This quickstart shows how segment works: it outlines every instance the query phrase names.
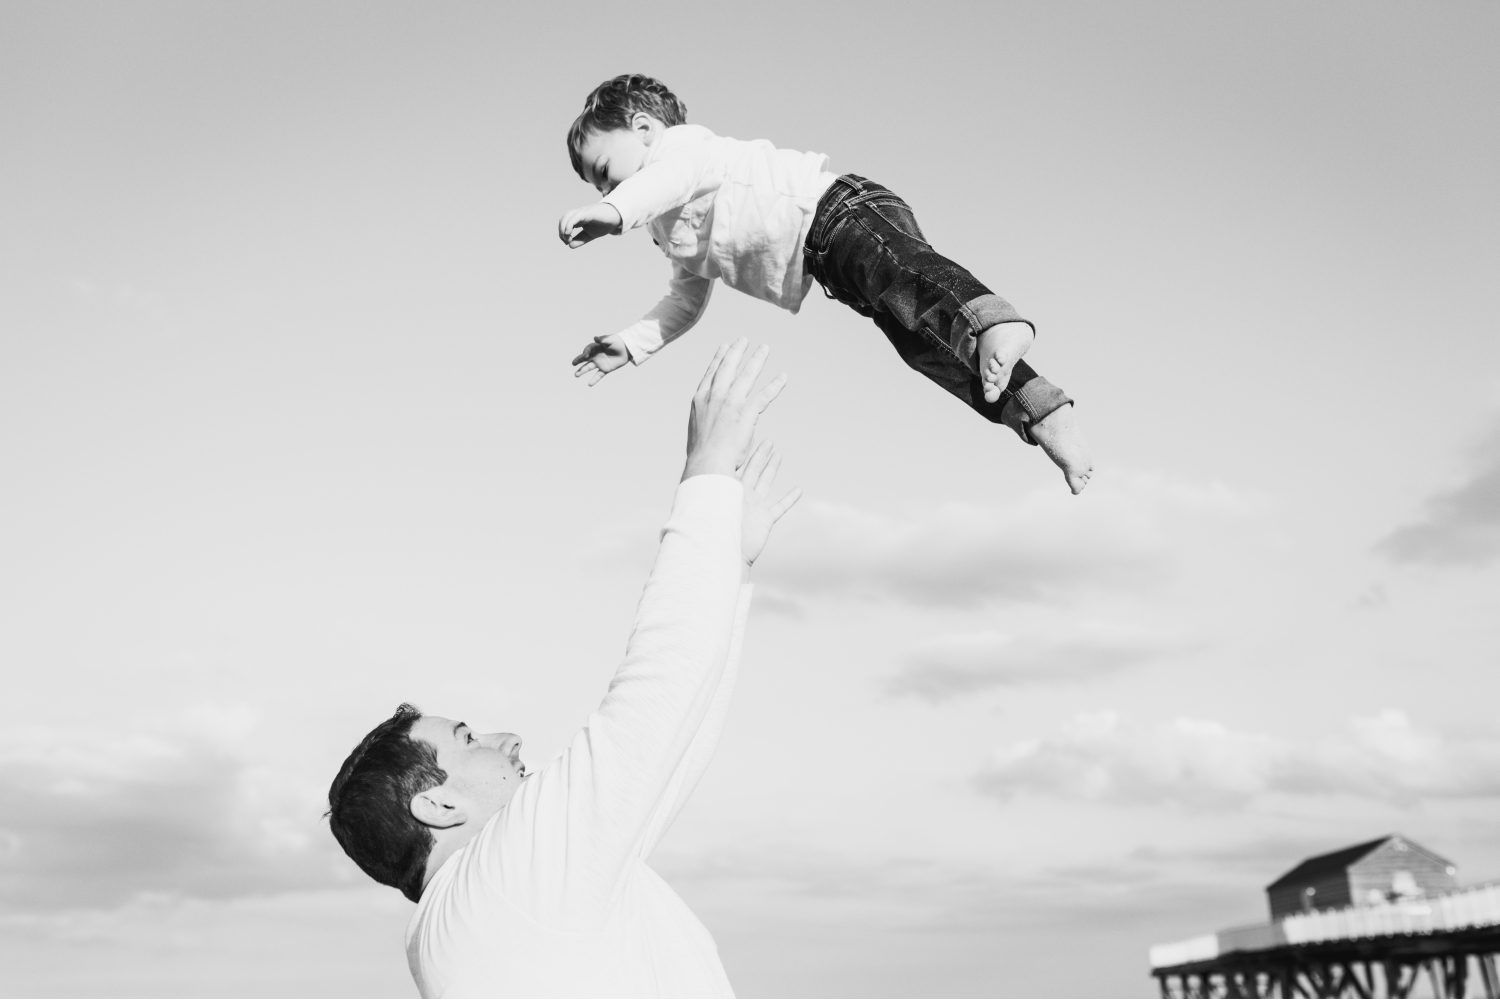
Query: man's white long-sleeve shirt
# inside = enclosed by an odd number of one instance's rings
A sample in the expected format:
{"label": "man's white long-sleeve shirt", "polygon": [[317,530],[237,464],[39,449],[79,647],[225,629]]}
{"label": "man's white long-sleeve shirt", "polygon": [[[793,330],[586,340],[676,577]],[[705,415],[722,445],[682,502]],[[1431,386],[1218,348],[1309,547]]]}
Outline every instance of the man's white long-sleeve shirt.
{"label": "man's white long-sleeve shirt", "polygon": [[524,781],[512,800],[434,873],[408,926],[406,941],[411,971],[423,997],[672,996],[732,997],[711,935],[646,861],[709,763],[726,715],[751,588],[740,583],[741,484],[735,478],[697,475],[679,485],[656,562],[643,594],[627,652],[602,703],[558,758]]}
{"label": "man's white long-sleeve shirt", "polygon": [[623,232],[644,224],[673,265],[668,294],[641,320],[621,332],[636,365],[696,324],[706,306],[714,279],[796,314],[813,280],[803,269],[802,250],[820,198],[834,180],[825,155],[778,149],[766,140],[743,141],[716,135],[700,125],[680,125],[665,129],[647,150],[641,169],[601,199],[620,213]]}

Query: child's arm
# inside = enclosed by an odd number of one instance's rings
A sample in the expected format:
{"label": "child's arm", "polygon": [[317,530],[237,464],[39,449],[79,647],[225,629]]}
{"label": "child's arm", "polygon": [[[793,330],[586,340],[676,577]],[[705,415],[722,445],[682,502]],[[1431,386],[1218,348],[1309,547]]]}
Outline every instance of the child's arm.
{"label": "child's arm", "polygon": [[645,317],[623,331],[594,338],[573,361],[576,377],[592,374],[589,385],[594,385],[610,372],[621,367],[629,360],[639,365],[661,348],[692,328],[701,317],[709,300],[713,284],[712,280],[694,274],[675,264],[668,293]]}
{"label": "child's arm", "polygon": [[629,231],[718,189],[720,185],[722,169],[716,169],[708,146],[703,143],[692,143],[674,148],[615,186],[598,204],[599,208],[610,207],[619,215],[618,232]]}
{"label": "child's arm", "polygon": [[621,181],[599,202],[567,212],[559,219],[558,236],[568,247],[577,248],[601,236],[619,234],[642,225],[717,189],[721,178],[704,143],[689,143],[674,148],[630,177]]}

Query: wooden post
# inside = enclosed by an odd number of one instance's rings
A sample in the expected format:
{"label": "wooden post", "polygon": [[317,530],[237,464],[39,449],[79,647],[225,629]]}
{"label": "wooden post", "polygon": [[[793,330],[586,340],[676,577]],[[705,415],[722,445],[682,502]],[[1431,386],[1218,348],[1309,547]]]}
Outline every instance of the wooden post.
{"label": "wooden post", "polygon": [[1478,956],[1483,984],[1485,989],[1484,995],[1489,998],[1495,998],[1500,997],[1500,976],[1497,971],[1494,953],[1484,953]]}
{"label": "wooden post", "polygon": [[1358,996],[1363,1000],[1369,1000],[1372,996],[1373,980],[1370,976],[1367,962],[1363,977],[1357,963],[1352,960],[1348,965],[1348,979],[1353,985]]}

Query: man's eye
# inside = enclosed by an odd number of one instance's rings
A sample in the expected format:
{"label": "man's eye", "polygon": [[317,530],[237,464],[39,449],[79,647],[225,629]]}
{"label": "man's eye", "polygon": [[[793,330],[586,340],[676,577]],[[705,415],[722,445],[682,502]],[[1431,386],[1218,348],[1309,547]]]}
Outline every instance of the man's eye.
{"label": "man's eye", "polygon": [[466,742],[472,744],[475,740],[474,736],[470,733],[466,733]]}

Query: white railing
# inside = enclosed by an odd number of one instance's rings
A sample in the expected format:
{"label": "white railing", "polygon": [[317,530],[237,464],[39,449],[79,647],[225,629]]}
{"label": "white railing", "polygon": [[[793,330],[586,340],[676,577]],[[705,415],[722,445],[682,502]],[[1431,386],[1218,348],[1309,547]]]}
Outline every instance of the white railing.
{"label": "white railing", "polygon": [[1399,935],[1423,934],[1500,924],[1500,882],[1464,888],[1441,896],[1296,914],[1277,922],[1239,927],[1174,943],[1151,946],[1149,952],[1151,968],[1164,968],[1211,959],[1233,952],[1264,950],[1283,945]]}
{"label": "white railing", "polygon": [[1287,943],[1304,943],[1405,934],[1424,934],[1500,923],[1500,884],[1489,884],[1426,899],[1410,900],[1324,911],[1316,911],[1287,917],[1283,922]]}
{"label": "white railing", "polygon": [[1219,954],[1218,945],[1218,935],[1208,934],[1183,941],[1151,946],[1149,950],[1151,968],[1169,967],[1216,958]]}

